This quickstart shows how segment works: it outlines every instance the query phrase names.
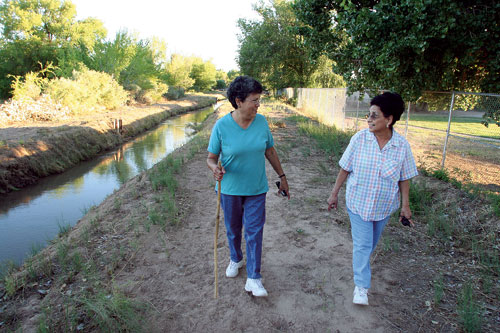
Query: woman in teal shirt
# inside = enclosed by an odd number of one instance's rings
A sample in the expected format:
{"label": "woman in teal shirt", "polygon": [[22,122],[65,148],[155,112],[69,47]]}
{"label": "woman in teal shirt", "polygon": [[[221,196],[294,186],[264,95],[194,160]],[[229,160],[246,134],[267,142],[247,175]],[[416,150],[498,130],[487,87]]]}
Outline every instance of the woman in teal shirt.
{"label": "woman in teal shirt", "polygon": [[[227,96],[235,110],[218,120],[213,128],[209,142],[207,164],[212,171],[215,179],[221,182],[221,203],[224,213],[224,217],[230,253],[230,261],[226,271],[226,277],[237,277],[239,268],[243,267],[243,256],[241,248],[241,240],[242,228],[245,227],[247,281],[244,289],[256,296],[267,296],[267,292],[262,283],[260,270],[261,266],[262,242],[265,219],[265,204],[266,194],[269,189],[265,169],[265,158],[269,161],[281,180],[280,191],[285,191],[290,199],[288,184],[275,149],[272,135],[265,117],[257,113],[263,88],[259,82],[249,76],[239,76],[230,85],[227,91]],[[216,165],[220,156],[222,167]]]}

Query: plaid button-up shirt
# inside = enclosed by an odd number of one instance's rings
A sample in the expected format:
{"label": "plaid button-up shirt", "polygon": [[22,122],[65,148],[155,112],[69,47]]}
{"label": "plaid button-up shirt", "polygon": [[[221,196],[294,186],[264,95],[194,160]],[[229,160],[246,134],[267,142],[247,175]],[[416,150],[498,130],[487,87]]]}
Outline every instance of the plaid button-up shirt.
{"label": "plaid button-up shirt", "polygon": [[381,151],[374,134],[365,129],[357,133],[352,137],[348,146],[339,162],[340,167],[349,173],[346,188],[346,206],[354,213],[360,215],[364,221],[378,221],[385,218],[398,209],[400,205],[399,182],[415,177],[418,173],[410,146],[406,139],[393,130],[393,136]]}

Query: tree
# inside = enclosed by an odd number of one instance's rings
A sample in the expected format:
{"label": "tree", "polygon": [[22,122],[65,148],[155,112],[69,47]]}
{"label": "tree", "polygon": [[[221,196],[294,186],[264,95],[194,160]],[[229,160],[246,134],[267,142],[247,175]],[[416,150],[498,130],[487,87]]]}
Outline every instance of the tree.
{"label": "tree", "polygon": [[227,74],[227,80],[228,82],[232,82],[236,77],[241,75],[241,73],[239,71],[235,70],[230,70]]}
{"label": "tree", "polygon": [[191,70],[192,64],[192,59],[183,56],[179,54],[172,54],[169,62],[166,64],[164,72],[165,72],[165,80],[169,86],[173,87],[180,88],[187,90],[194,84],[195,80],[190,77]]}
{"label": "tree", "polygon": [[310,76],[315,70],[316,63],[308,48],[304,47],[304,39],[295,32],[298,23],[289,2],[281,0],[274,0],[268,7],[262,2],[254,6],[254,10],[261,16],[261,21],[255,21],[240,19],[238,25],[241,31],[239,38],[239,54],[237,60],[242,73],[255,77],[271,88],[296,87],[306,87],[309,83]]}
{"label": "tree", "polygon": [[342,74],[351,90],[360,90],[384,88],[400,92],[408,99],[415,100],[426,90],[441,91],[469,91],[500,92],[500,46],[498,42],[500,35],[500,3],[487,0],[470,1],[442,0],[421,0],[407,1],[373,0],[346,1],[338,0],[296,0],[293,6],[297,17],[305,24],[300,33],[306,38],[307,43],[315,53],[324,53],[335,62],[335,71]]}
{"label": "tree", "polygon": [[98,38],[104,38],[106,34],[106,30],[101,21],[93,18],[88,18],[81,21],[76,21],[76,9],[74,4],[66,0],[5,0],[0,7],[0,23],[2,26],[2,34],[6,41],[25,40],[37,40],[52,43],[61,46],[68,44],[75,45],[82,44],[91,49]]}
{"label": "tree", "polygon": [[96,43],[106,36],[106,31],[101,21],[91,18],[79,21],[76,20],[76,8],[70,1],[50,0],[4,0],[0,5],[0,20],[2,39],[0,47],[0,96],[5,98],[10,96],[11,75],[22,76],[29,72],[39,70],[39,63],[45,65],[51,63],[55,66],[61,68],[55,73],[64,76],[71,76],[72,66],[78,67],[79,63],[84,62],[88,53],[92,51]]}
{"label": "tree", "polygon": [[204,62],[201,58],[194,58],[193,64],[191,68],[190,77],[194,80],[193,87],[196,91],[205,91],[211,89],[216,83],[216,74],[217,72],[214,64],[209,61]]}

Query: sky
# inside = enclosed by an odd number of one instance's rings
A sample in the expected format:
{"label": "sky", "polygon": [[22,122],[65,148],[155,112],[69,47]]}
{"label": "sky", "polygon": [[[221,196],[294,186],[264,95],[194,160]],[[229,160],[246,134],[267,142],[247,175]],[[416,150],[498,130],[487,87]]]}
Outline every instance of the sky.
{"label": "sky", "polygon": [[217,68],[226,71],[238,68],[236,61],[238,44],[237,35],[239,31],[237,20],[241,18],[257,20],[258,16],[251,6],[258,0],[123,0],[70,0],[75,4],[78,20],[89,17],[93,17],[101,20],[108,31],[108,39],[113,39],[118,30],[125,29],[131,33],[138,33],[140,39],[148,39],[154,37],[162,38],[167,43],[167,54],[179,53],[185,56],[199,56],[205,61],[210,60]]}

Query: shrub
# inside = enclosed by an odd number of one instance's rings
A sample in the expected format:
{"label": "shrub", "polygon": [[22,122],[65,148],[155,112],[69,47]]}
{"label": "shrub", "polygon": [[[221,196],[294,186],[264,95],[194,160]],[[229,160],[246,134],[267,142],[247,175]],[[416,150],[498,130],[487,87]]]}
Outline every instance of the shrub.
{"label": "shrub", "polygon": [[172,87],[172,86],[168,88],[168,92],[163,96],[165,97],[169,100],[176,100],[185,96],[185,89],[181,87]]}
{"label": "shrub", "polygon": [[169,88],[165,83],[158,81],[152,81],[152,85],[153,87],[151,89],[145,90],[143,97],[145,100],[144,102],[147,104],[151,104],[159,101],[165,93],[167,93]]}
{"label": "shrub", "polygon": [[[55,68],[50,62],[46,67],[37,72],[29,72],[22,76],[12,76],[13,80],[11,87],[13,92],[12,93],[13,95],[12,100],[17,101],[24,102],[36,100],[41,94],[43,90],[49,81],[48,76],[52,74],[52,70]],[[43,66],[40,64],[41,68]]]}
{"label": "shrub", "polygon": [[113,109],[124,104],[127,99],[127,94],[123,88],[108,74],[85,69],[79,72],[75,71],[71,79],[61,78],[49,81],[46,92],[55,100],[70,108],[74,114],[81,114],[88,113],[100,108]]}

